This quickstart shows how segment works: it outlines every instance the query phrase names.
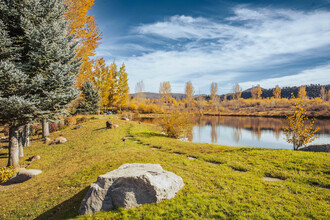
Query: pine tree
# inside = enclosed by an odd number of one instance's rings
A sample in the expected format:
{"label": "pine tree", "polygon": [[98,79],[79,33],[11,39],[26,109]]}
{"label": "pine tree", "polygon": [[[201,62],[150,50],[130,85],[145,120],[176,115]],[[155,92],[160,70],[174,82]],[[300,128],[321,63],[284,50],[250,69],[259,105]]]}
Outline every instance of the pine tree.
{"label": "pine tree", "polygon": [[128,77],[126,71],[125,64],[123,63],[121,68],[120,69],[119,73],[118,86],[118,105],[120,109],[121,112],[122,108],[126,106],[128,101],[129,92],[128,81]]}
{"label": "pine tree", "polygon": [[96,114],[99,108],[100,98],[99,92],[98,91],[95,87],[92,82],[88,81],[84,83],[82,87],[82,95],[83,99],[79,105],[78,108],[77,112],[79,113],[88,114]]}
{"label": "pine tree", "polygon": [[[8,123],[10,126],[10,155],[8,165],[18,167],[17,150],[18,131],[19,127],[37,119],[48,118],[55,118],[66,113],[66,109],[69,103],[77,97],[78,93],[74,88],[75,82],[75,77],[78,71],[80,64],[76,59],[74,61],[76,44],[72,42],[73,36],[69,35],[67,30],[68,25],[64,18],[65,8],[60,0],[39,0],[19,1],[10,0],[6,1],[0,1],[1,39],[1,44],[5,44],[4,49],[1,46],[1,58],[8,57],[7,60],[1,59],[0,82],[0,117],[1,123]],[[13,54],[13,56],[6,56],[2,53]]]}

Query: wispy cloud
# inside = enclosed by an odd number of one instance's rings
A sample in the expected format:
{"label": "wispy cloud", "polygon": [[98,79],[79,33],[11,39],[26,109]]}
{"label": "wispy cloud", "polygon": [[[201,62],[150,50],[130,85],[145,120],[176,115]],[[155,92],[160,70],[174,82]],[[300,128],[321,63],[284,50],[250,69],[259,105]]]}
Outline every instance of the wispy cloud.
{"label": "wispy cloud", "polygon": [[[160,44],[154,43],[150,45],[148,42],[133,46],[132,43],[129,47],[144,52],[140,55],[123,57],[119,59],[125,62],[130,76],[130,86],[133,87],[138,80],[145,80],[147,90],[158,91],[160,81],[168,80],[175,85],[175,92],[184,92],[184,81],[192,80],[197,90],[206,91],[212,81],[225,85],[236,82],[240,82],[245,86],[252,83],[258,82],[264,87],[271,87],[282,83],[277,83],[268,72],[275,68],[283,70],[276,79],[283,80],[290,80],[304,84],[325,82],[320,79],[330,73],[328,66],[314,67],[309,65],[308,69],[315,69],[314,75],[304,72],[305,66],[294,68],[298,70],[290,76],[280,76],[286,73],[284,69],[296,62],[300,62],[318,57],[329,60],[330,38],[330,11],[300,11],[265,8],[253,9],[240,6],[233,9],[233,15],[221,20],[208,18],[179,15],[173,16],[161,21],[149,24],[142,24],[131,29],[133,34],[147,37],[151,39],[162,39]],[[309,76],[297,79],[305,74]],[[264,71],[262,75],[256,73]]]}

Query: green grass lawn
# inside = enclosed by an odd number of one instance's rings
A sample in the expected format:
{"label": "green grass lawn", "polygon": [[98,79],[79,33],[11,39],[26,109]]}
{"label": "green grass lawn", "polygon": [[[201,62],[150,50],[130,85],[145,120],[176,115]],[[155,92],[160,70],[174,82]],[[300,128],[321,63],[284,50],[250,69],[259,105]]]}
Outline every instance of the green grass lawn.
{"label": "green grass lawn", "polygon": [[[121,127],[114,129],[105,129],[105,123],[109,116],[107,118],[92,120],[85,123],[83,128],[74,131],[71,126],[62,131],[52,133],[50,138],[55,138],[61,134],[68,139],[68,143],[61,145],[44,145],[41,140],[33,141],[31,146],[25,148],[25,157],[20,160],[22,164],[32,163],[28,168],[39,169],[44,172],[26,182],[0,193],[0,219],[67,219],[71,218],[92,219],[246,219],[330,219],[330,158],[328,153],[298,152],[286,150],[275,150],[255,148],[242,148],[183,142],[161,135],[161,130],[154,125],[110,119]],[[78,211],[80,204],[92,182],[96,181],[97,176],[115,169],[125,163],[158,163],[166,170],[173,172],[182,177],[185,185],[174,199],[155,204],[149,204],[128,210],[122,209],[100,212],[93,215],[79,216]],[[5,166],[7,161],[7,150],[0,150],[0,167]],[[284,181],[270,182],[262,180],[264,176],[280,178]],[[24,161],[30,156],[39,154],[42,159],[32,162]],[[125,136],[133,136],[127,140],[125,148],[121,139]]]}

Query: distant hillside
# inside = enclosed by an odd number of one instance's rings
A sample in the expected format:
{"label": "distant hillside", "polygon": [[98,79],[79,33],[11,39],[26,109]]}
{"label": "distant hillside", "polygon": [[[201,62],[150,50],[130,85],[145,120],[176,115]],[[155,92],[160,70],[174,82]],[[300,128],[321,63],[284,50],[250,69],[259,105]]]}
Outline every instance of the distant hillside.
{"label": "distant hillside", "polygon": [[[326,91],[330,89],[330,84],[328,85],[310,84],[312,85],[306,85],[306,88],[307,96],[311,98],[319,97],[321,88],[323,86],[325,87]],[[298,97],[298,93],[299,87],[294,86],[292,87],[285,87],[281,88],[281,97],[284,98],[290,98],[292,92],[295,97]],[[262,87],[262,98],[272,97],[273,95],[273,88],[271,89],[263,89]],[[158,93],[144,92],[145,95],[147,99],[160,99],[160,94]],[[251,98],[251,88],[248,89],[243,91],[241,97],[245,99]],[[174,93],[172,94],[171,94],[173,98],[177,100],[185,98],[185,94],[181,93]],[[229,101],[233,97],[232,93],[228,93],[230,94],[226,94]],[[206,100],[210,100],[210,96],[208,95],[202,95]],[[136,97],[137,93],[130,94],[132,98]],[[219,99],[223,100],[225,95],[221,95]],[[195,96],[196,100],[198,96]]]}
{"label": "distant hillside", "polygon": [[[326,91],[330,89],[330,85],[321,85],[317,84],[317,85],[312,84],[310,85],[306,85],[306,88],[307,96],[311,98],[320,97],[320,91],[322,86],[324,86],[326,90]],[[299,97],[298,96],[299,87],[294,86],[292,87],[285,87],[281,88],[281,97],[284,98],[290,98],[291,96],[291,94],[292,92],[295,97]],[[273,88],[271,89],[263,89],[262,87],[262,98],[274,97],[273,96]],[[243,91],[241,97],[245,99],[250,98],[251,98],[251,88],[248,89]],[[228,100],[232,99],[233,96],[231,92],[230,94],[227,94],[227,98]],[[223,100],[224,96],[225,95],[221,95],[221,100]],[[207,99],[211,98],[208,95]]]}
{"label": "distant hillside", "polygon": [[[142,94],[144,94],[146,99],[160,99],[160,94],[158,93],[145,92]],[[178,100],[180,99],[182,100],[185,96],[185,94],[181,93],[172,93],[171,95],[174,99]],[[135,93],[134,93],[130,95],[132,96],[130,97],[134,98],[138,95]]]}

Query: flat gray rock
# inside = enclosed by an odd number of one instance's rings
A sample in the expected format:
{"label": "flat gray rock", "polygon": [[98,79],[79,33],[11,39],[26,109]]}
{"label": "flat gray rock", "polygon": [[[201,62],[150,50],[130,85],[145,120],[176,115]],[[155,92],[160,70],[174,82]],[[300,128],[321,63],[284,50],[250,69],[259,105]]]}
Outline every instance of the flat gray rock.
{"label": "flat gray rock", "polygon": [[136,207],[146,203],[156,203],[166,199],[173,199],[177,193],[184,185],[182,178],[174,174],[174,173],[163,170],[159,164],[144,164],[135,163],[131,164],[124,164],[117,169],[100,176],[98,178],[96,182],[92,183],[90,189],[83,200],[78,214],[89,214],[104,210],[108,210],[119,207],[130,208]]}

